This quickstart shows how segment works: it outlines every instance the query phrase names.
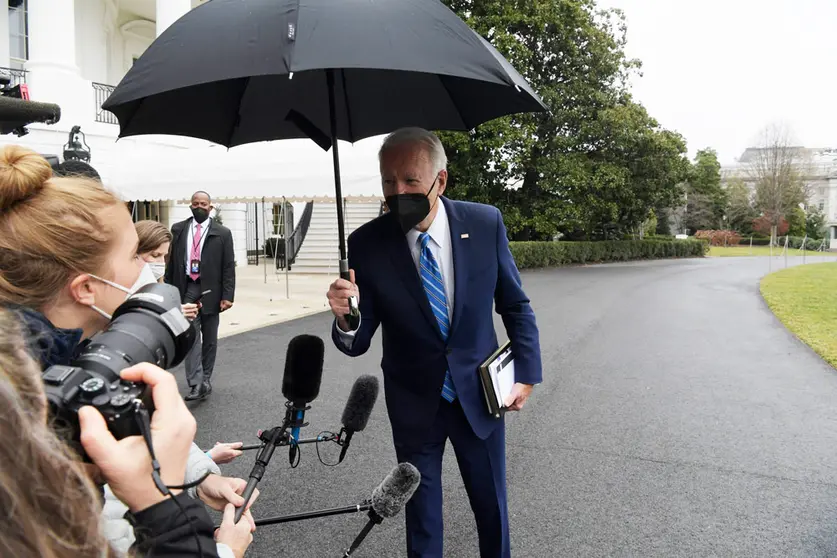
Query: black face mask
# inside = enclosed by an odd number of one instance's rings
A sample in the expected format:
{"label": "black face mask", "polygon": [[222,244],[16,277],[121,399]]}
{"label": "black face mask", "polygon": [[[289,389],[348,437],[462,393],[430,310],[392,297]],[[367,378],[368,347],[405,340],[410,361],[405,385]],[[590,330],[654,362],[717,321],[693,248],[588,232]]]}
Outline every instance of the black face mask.
{"label": "black face mask", "polygon": [[405,234],[425,219],[432,209],[428,197],[435,187],[438,176],[437,177],[427,194],[410,193],[406,194],[399,194],[385,197],[385,201],[389,210],[396,218]]}
{"label": "black face mask", "polygon": [[196,222],[199,223],[203,223],[209,217],[209,213],[206,209],[198,207],[191,207],[191,211]]}

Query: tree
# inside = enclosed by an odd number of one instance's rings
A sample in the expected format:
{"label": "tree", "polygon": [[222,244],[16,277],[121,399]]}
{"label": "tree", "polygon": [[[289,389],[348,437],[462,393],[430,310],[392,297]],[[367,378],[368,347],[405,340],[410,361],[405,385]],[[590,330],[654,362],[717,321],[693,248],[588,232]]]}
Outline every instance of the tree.
{"label": "tree", "polygon": [[756,184],[756,206],[771,222],[771,243],[775,244],[779,235],[778,225],[789,217],[793,209],[806,201],[804,176],[807,163],[803,150],[793,145],[789,131],[783,126],[774,124],[764,129],[761,133],[760,143],[747,170],[750,177]]}
{"label": "tree", "polygon": [[654,209],[655,216],[657,216],[657,224],[656,233],[657,235],[668,236],[672,234],[670,226],[671,216],[671,211],[662,204],[658,204]]}
{"label": "tree", "polygon": [[690,235],[699,230],[709,230],[722,227],[717,227],[717,222],[714,212],[714,204],[711,197],[702,193],[692,192],[687,194],[685,213],[683,217],[683,227],[687,229]]}
{"label": "tree", "polygon": [[789,235],[803,237],[806,233],[806,214],[801,208],[797,206],[788,213],[787,219],[789,227],[788,232]]}
{"label": "tree", "polygon": [[747,185],[739,176],[730,180],[727,185],[726,191],[727,205],[726,214],[729,228],[737,231],[744,235],[748,235],[752,233],[753,229],[753,220],[757,217],[757,213],[752,204],[750,188]]}
{"label": "tree", "polygon": [[654,210],[651,209],[648,217],[645,222],[643,222],[640,228],[640,237],[642,238],[646,234],[656,234],[658,226],[658,219]]}
{"label": "tree", "polygon": [[689,180],[690,192],[702,195],[710,207],[714,223],[709,228],[725,228],[721,225],[727,204],[727,195],[721,184],[720,164],[717,157],[717,152],[709,147],[697,152]]}
{"label": "tree", "polygon": [[495,204],[503,211],[509,234],[516,240],[551,239],[558,231],[569,237],[600,238],[637,228],[654,206],[672,204],[688,164],[685,143],[680,135],[663,129],[628,93],[628,77],[640,67],[637,61],[627,59],[624,53],[626,27],[620,10],[597,10],[593,0],[444,0],[457,14],[498,49],[537,91],[551,112],[515,115],[488,122],[470,133],[441,133],[449,158],[449,196]]}
{"label": "tree", "polygon": [[772,230],[775,232],[777,237],[787,234],[789,227],[787,220],[783,217],[779,218],[778,220],[773,216],[769,214],[765,214],[754,219],[753,224],[754,233],[755,232],[765,236],[770,235]]}
{"label": "tree", "polygon": [[806,216],[806,233],[809,238],[819,240],[824,237],[826,220],[825,215],[816,208],[811,208]]}

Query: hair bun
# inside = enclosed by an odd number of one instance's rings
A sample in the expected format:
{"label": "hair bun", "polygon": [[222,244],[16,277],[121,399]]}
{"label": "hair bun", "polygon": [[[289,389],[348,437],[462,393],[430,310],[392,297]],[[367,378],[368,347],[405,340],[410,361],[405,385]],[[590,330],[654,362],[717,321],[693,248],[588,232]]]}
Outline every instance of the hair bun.
{"label": "hair bun", "polygon": [[28,199],[38,193],[49,179],[53,176],[52,167],[44,157],[32,150],[18,145],[9,145],[0,150],[0,211],[9,209],[18,202]]}

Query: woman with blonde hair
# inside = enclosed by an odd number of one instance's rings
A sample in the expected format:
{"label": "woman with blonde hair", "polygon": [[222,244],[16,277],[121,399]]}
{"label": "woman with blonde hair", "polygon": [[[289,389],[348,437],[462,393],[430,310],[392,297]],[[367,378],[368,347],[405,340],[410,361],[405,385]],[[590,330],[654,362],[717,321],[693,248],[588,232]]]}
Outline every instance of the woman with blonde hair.
{"label": "woman with blonde hair", "polygon": [[[0,435],[0,509],[7,511],[0,525],[0,556],[22,558],[98,558],[119,556],[103,535],[98,517],[100,504],[97,492],[79,461],[48,427],[46,399],[37,365],[29,355],[18,323],[12,313],[0,309]],[[88,454],[117,494],[128,504],[142,538],[137,549],[155,556],[214,556],[213,526],[204,508],[183,494],[167,497],[158,492],[151,477],[151,459],[145,446],[126,439],[117,442],[108,431],[103,416],[88,406],[79,413],[82,432],[81,440]],[[190,442],[197,425],[177,393],[175,382],[166,372],[150,364],[142,364],[123,371],[123,378],[145,382],[152,387],[156,408],[152,421],[152,438],[166,484],[182,483]],[[222,528],[226,539],[245,539],[251,536],[246,522],[235,526],[228,522]],[[233,514],[233,507],[229,504],[226,514]]]}
{"label": "woman with blonde hair", "polygon": [[[0,152],[0,305],[14,310],[23,324],[31,352],[43,369],[56,364],[69,365],[78,352],[81,342],[105,328],[115,311],[129,295],[146,285],[155,282],[153,272],[139,254],[137,233],[125,204],[97,180],[79,176],[53,177],[50,164],[34,151],[18,146],[6,146]],[[240,506],[243,502],[240,493],[246,484],[245,480],[222,477],[216,465],[193,444],[186,477],[187,483],[197,480],[207,472],[214,472],[192,493],[216,509],[223,509],[227,502]]]}

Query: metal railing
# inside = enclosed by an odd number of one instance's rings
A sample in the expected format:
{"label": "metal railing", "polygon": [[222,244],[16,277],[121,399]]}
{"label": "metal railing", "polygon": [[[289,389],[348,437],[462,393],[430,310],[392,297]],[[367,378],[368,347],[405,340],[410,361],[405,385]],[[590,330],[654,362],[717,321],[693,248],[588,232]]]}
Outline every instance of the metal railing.
{"label": "metal railing", "polygon": [[109,111],[102,109],[102,105],[113,92],[115,88],[115,86],[94,82],[91,83],[95,94],[95,121],[98,122],[118,125],[118,120],[114,114]]}
{"label": "metal railing", "polygon": [[0,78],[4,78],[9,80],[9,86],[13,87],[17,85],[25,84],[27,71],[25,70],[4,67],[0,67]]}
{"label": "metal railing", "polygon": [[287,264],[289,269],[295,263],[295,259],[307,234],[310,224],[313,211],[313,201],[308,201],[298,223],[295,227],[291,235],[286,239],[279,239],[277,243],[275,264],[277,269],[284,269]]}
{"label": "metal railing", "polygon": [[287,254],[290,262],[293,263],[298,253],[307,234],[310,224],[313,211],[313,201],[308,201],[299,222],[288,240],[288,247]]}

